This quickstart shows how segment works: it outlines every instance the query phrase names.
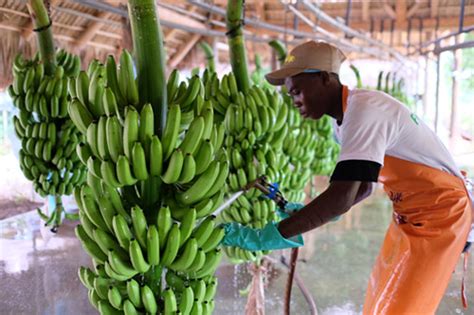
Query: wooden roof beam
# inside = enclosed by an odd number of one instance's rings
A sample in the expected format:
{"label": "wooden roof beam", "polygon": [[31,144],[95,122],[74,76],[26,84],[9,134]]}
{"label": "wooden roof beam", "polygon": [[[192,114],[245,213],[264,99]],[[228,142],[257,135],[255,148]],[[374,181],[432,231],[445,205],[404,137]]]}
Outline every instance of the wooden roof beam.
{"label": "wooden roof beam", "polygon": [[206,30],[207,29],[205,24],[198,21],[187,16],[177,13],[176,12],[166,8],[162,7],[161,7],[157,9],[160,21],[164,22],[165,21],[170,23],[174,23],[202,30]]}
{"label": "wooden roof beam", "polygon": [[[383,8],[386,14],[392,19],[396,19],[397,17],[397,15],[392,6],[387,3],[384,3],[383,6]],[[398,0],[397,3],[398,5]]]}
{"label": "wooden roof beam", "polygon": [[410,9],[408,11],[406,15],[407,20],[408,19],[413,17],[417,12],[420,8],[421,7],[421,3],[420,2],[416,2],[416,3],[412,5]]}
{"label": "wooden roof beam", "polygon": [[199,34],[193,34],[191,38],[182,49],[177,49],[179,50],[178,54],[177,54],[170,60],[169,65],[170,68],[175,68],[186,56],[189,52],[195,45],[201,37],[201,35]]}
{"label": "wooden roof beam", "polygon": [[[85,30],[81,33],[73,45],[75,50],[80,50],[95,36],[97,31],[102,27],[102,23],[98,21],[93,21],[88,24],[88,25]],[[112,13],[101,11],[96,16],[97,18],[102,19],[106,19],[110,17]]]}

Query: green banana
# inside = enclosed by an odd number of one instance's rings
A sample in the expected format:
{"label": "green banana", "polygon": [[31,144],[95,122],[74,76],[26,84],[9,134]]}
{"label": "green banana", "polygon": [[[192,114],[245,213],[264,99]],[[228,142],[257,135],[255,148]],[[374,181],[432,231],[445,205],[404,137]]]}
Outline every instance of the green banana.
{"label": "green banana", "polygon": [[174,223],[171,228],[167,237],[164,252],[161,258],[161,264],[167,267],[173,262],[176,257],[178,253],[180,241],[180,232],[178,224]]}
{"label": "green banana", "polygon": [[127,281],[126,288],[127,294],[130,300],[136,308],[140,308],[143,306],[141,296],[140,287],[139,283],[135,280],[131,279]]}
{"label": "green banana", "polygon": [[173,223],[171,216],[170,208],[166,206],[164,206],[159,209],[157,220],[157,224],[159,235],[160,248],[163,249],[164,245],[165,247],[167,237]]}
{"label": "green banana", "polygon": [[134,105],[134,106],[138,104],[139,99],[137,86],[135,82],[133,68],[133,60],[131,54],[127,50],[123,50],[123,51],[120,57],[120,68],[118,78],[118,83],[121,91],[124,95],[127,101],[127,104]]}
{"label": "green banana", "polygon": [[205,125],[204,119],[202,116],[198,116],[192,121],[190,126],[184,137],[183,141],[180,146],[180,148],[184,154],[194,154],[199,145],[204,131]]}
{"label": "green banana", "polygon": [[180,127],[181,115],[181,110],[179,104],[175,104],[170,106],[167,119],[166,125],[164,130],[162,139],[163,155],[163,160],[167,160],[171,155],[175,149]]}
{"label": "green banana", "polygon": [[139,314],[137,310],[133,304],[130,300],[125,300],[123,304],[123,310],[125,315],[137,315]]}
{"label": "green banana", "polygon": [[156,299],[153,292],[150,288],[149,286],[145,285],[141,287],[141,296],[142,302],[146,311],[150,314],[154,314],[158,313],[158,307]]}
{"label": "green banana", "polygon": [[85,106],[82,102],[77,99],[73,99],[68,107],[68,112],[70,117],[73,122],[81,132],[81,133],[86,134],[87,130],[89,126],[93,121],[93,117],[89,110]]}
{"label": "green banana", "polygon": [[184,159],[182,150],[178,148],[178,149],[175,150],[171,156],[168,166],[165,172],[161,177],[163,181],[164,182],[168,184],[176,183],[179,179],[179,177],[182,171]]}
{"label": "green banana", "polygon": [[160,176],[162,172],[163,156],[162,144],[161,143],[158,137],[159,136],[153,135],[151,139],[150,148],[150,156],[149,163],[150,175],[153,176]]}
{"label": "green banana", "polygon": [[192,154],[189,153],[185,156],[181,173],[178,179],[178,183],[183,184],[190,182],[194,177],[196,172],[196,163]]}
{"label": "green banana", "polygon": [[140,142],[135,142],[132,149],[132,163],[134,176],[139,180],[146,180],[148,177],[147,163],[146,162],[145,152]]}
{"label": "green banana", "polygon": [[133,227],[135,236],[142,248],[146,249],[147,229],[147,224],[145,216],[143,210],[139,207],[138,206],[134,206],[131,210],[131,214]]}
{"label": "green banana", "polygon": [[122,185],[118,179],[117,177],[117,173],[115,164],[111,161],[103,161],[100,165],[100,176],[106,184],[114,188],[118,188],[123,186]]}
{"label": "green banana", "polygon": [[150,264],[145,260],[142,250],[137,240],[133,239],[132,238],[130,242],[129,253],[130,257],[133,268],[135,268],[138,272],[143,273],[147,272],[150,268]]}
{"label": "green banana", "polygon": [[108,261],[110,265],[117,273],[126,277],[130,278],[138,274],[138,271],[134,269],[134,267],[127,261],[126,261],[119,256],[115,251],[111,250],[108,253]]}
{"label": "green banana", "polygon": [[166,288],[163,294],[164,304],[164,310],[163,314],[166,315],[173,315],[176,313],[177,309],[177,304],[176,297],[174,291],[170,288]]}
{"label": "green banana", "polygon": [[131,106],[127,106],[126,110],[123,133],[123,147],[126,157],[131,160],[132,156],[132,148],[135,142],[138,141],[139,133],[139,115],[136,109]]}
{"label": "green banana", "polygon": [[195,226],[197,216],[196,214],[196,210],[194,209],[189,209],[183,217],[181,221],[180,228],[180,242],[179,246],[181,247],[188,239],[191,235],[193,230],[194,224]]}
{"label": "green banana", "polygon": [[121,247],[127,250],[129,249],[130,238],[131,239],[132,238],[132,234],[130,230],[126,220],[125,219],[122,215],[119,214],[113,217],[113,231]]}
{"label": "green banana", "polygon": [[147,259],[149,264],[154,265],[158,265],[160,262],[160,244],[159,239],[160,241],[158,230],[155,225],[150,225],[147,232]]}
{"label": "green banana", "polygon": [[109,302],[115,309],[120,310],[122,309],[122,296],[118,288],[113,286],[110,286],[108,292],[108,300]]}
{"label": "green banana", "polygon": [[113,162],[117,162],[119,156],[124,154],[123,147],[122,138],[123,136],[122,131],[122,127],[117,117],[113,116],[106,119],[106,144],[111,158]]}
{"label": "green banana", "polygon": [[80,240],[83,247],[87,253],[97,261],[101,263],[102,263],[107,260],[107,257],[102,251],[99,247],[87,234],[84,229],[81,225],[77,225],[79,226],[76,226],[75,231],[76,237]]}
{"label": "green banana", "polygon": [[194,303],[194,293],[191,287],[187,286],[183,291],[181,297],[178,308],[181,312],[181,313],[185,315],[190,314],[191,311]]}
{"label": "green banana", "polygon": [[225,236],[225,232],[224,228],[220,227],[213,229],[212,233],[210,235],[207,240],[203,243],[201,247],[204,252],[206,253],[216,248],[220,243],[224,237]]}
{"label": "green banana", "polygon": [[206,261],[206,255],[202,248],[199,248],[197,252],[196,256],[194,260],[188,268],[187,268],[186,272],[194,272],[201,269],[204,265]]}
{"label": "green banana", "polygon": [[215,216],[209,216],[203,221],[201,223],[193,232],[192,235],[196,238],[198,246],[202,247],[204,243],[208,240],[213,231],[215,224]]}
{"label": "green banana", "polygon": [[214,183],[219,174],[220,162],[216,161],[213,161],[208,168],[194,183],[189,189],[182,193],[178,195],[178,201],[185,205],[189,205],[199,201],[205,196]]}
{"label": "green banana", "polygon": [[192,274],[193,278],[197,279],[202,278],[211,274],[214,273],[220,263],[220,262],[222,258],[222,252],[219,248],[215,250],[211,251],[206,254],[206,263],[203,268],[196,272]]}
{"label": "green banana", "polygon": [[139,141],[146,147],[148,147],[148,146],[150,139],[154,134],[154,116],[152,107],[150,103],[146,103],[141,110],[140,115],[139,137]]}
{"label": "green banana", "polygon": [[196,256],[198,249],[198,244],[195,238],[191,237],[184,245],[182,251],[169,266],[169,268],[178,271],[185,271],[192,263],[196,257]]}
{"label": "green banana", "polygon": [[117,178],[121,185],[125,186],[129,186],[133,185],[137,182],[137,178],[134,177],[130,168],[130,164],[128,159],[125,155],[121,155],[118,157],[117,164]]}
{"label": "green banana", "polygon": [[213,145],[209,139],[203,141],[200,146],[195,158],[196,170],[196,175],[202,174],[208,167],[210,163],[211,163],[214,156],[214,149]]}

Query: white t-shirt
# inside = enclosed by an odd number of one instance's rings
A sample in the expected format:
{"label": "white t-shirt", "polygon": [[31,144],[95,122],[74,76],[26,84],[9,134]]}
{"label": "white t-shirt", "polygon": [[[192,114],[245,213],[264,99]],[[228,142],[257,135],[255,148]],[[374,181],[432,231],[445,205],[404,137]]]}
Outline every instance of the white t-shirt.
{"label": "white t-shirt", "polygon": [[462,178],[461,174],[448,150],[432,130],[403,104],[389,95],[379,91],[357,89],[348,91],[347,108],[344,114],[341,126],[334,123],[335,134],[341,145],[341,149],[338,161],[355,160],[366,160],[376,162],[383,166],[385,154],[386,155],[436,168]]}

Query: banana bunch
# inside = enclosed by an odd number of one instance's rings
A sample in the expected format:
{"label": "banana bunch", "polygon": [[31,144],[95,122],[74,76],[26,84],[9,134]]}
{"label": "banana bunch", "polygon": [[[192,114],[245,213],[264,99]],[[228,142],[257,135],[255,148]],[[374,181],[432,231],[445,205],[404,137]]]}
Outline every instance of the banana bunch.
{"label": "banana bunch", "polygon": [[140,279],[130,279],[126,281],[122,281],[108,278],[106,266],[100,265],[95,265],[94,270],[84,267],[80,267],[78,274],[79,278],[83,284],[88,290],[88,295],[90,303],[103,314],[139,314],[143,312],[149,314],[200,314],[205,315],[212,314],[215,306],[214,298],[217,288],[217,278],[213,276],[208,276],[198,279],[188,279],[172,271],[167,271],[165,278],[166,283],[166,287],[158,296],[154,293],[152,288]]}
{"label": "banana bunch", "polygon": [[[77,191],[79,201],[81,224],[76,227],[76,234],[86,252],[93,258],[95,271],[81,267],[78,276],[89,291],[90,302],[102,313],[122,311],[126,314],[135,314],[139,312],[173,314],[179,310],[183,314],[211,314],[214,306],[213,298],[216,290],[217,280],[213,275],[222,257],[222,252],[217,247],[224,235],[224,229],[215,226],[215,217],[209,216],[196,226],[196,210],[191,210],[180,223],[172,220],[170,207],[159,208],[157,220],[153,223],[147,221],[144,211],[138,206],[134,206],[130,211],[126,211],[121,203],[121,199],[116,190],[99,180],[104,191],[100,198],[101,204],[96,204],[94,197],[95,192],[87,184]],[[162,291],[151,289],[150,277],[162,268],[166,268],[166,289]]]}
{"label": "banana bunch", "polygon": [[[80,268],[80,278],[89,290],[90,302],[102,313],[123,312],[127,314],[163,312],[167,314],[210,314],[214,306],[213,298],[217,284],[213,275],[221,260],[223,253],[218,246],[224,236],[224,229],[218,226],[212,213],[222,203],[229,166],[223,145],[225,128],[223,124],[215,124],[213,103],[204,100],[204,90],[202,80],[197,75],[181,83],[178,71],[172,72],[167,83],[169,104],[166,124],[160,137],[155,133],[154,110],[150,104],[139,104],[138,88],[133,73],[133,59],[125,50],[120,57],[119,66],[110,55],[105,65],[94,60],[87,69],[68,81],[68,89],[72,97],[68,109],[73,122],[81,132],[85,141],[77,146],[78,157],[88,169],[85,185],[74,190],[81,223],[76,229],[76,234],[88,254],[94,259],[95,271]],[[162,272],[175,274],[186,282],[186,289],[179,291],[167,282],[167,289],[159,280]]]}
{"label": "banana bunch", "polygon": [[[25,60],[20,54],[16,57],[13,66],[14,79],[12,85],[8,87],[8,91],[18,112],[13,118],[14,130],[21,143],[21,148],[19,153],[20,167],[26,178],[32,181],[35,191],[44,197],[48,195],[70,195],[75,186],[79,185],[85,180],[86,172],[76,153],[76,144],[83,140],[80,132],[68,118],[67,106],[69,98],[67,87],[67,77],[78,73],[80,66],[80,58],[61,50],[56,55],[58,65],[53,75],[44,74],[44,65],[39,59],[39,55],[31,60]],[[50,218],[39,211],[48,226],[53,223],[58,226],[63,217],[61,213],[62,207],[52,211]]]}

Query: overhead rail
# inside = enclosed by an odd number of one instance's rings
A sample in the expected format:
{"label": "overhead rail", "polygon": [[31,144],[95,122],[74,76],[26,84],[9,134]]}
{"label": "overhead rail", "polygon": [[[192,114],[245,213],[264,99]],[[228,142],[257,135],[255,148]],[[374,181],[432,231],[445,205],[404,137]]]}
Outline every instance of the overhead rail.
{"label": "overhead rail", "polygon": [[407,58],[395,49],[387,45],[380,41],[371,38],[360,32],[349,27],[343,23],[325,13],[321,9],[314,5],[308,0],[301,0],[304,6],[311,11],[322,21],[342,31],[346,34],[360,39],[365,41],[370,44],[378,47],[386,51],[402,62]]}
{"label": "overhead rail", "polygon": [[[368,50],[364,47],[356,46],[353,44],[348,45],[347,43],[343,42],[339,39],[336,41],[333,37],[329,37],[326,32],[322,31],[321,34],[323,36],[318,36],[312,33],[299,31],[276,25],[264,22],[259,21],[251,18],[245,17],[244,22],[245,24],[264,29],[278,33],[284,33],[307,39],[324,40],[331,43],[338,44],[342,46],[341,48],[346,48],[355,51],[369,54],[376,57],[380,58],[384,58],[389,57],[384,54],[382,56],[380,52],[372,50]],[[225,16],[226,13],[224,9],[208,3],[202,1],[192,0],[188,0],[188,2],[198,7],[207,11],[218,15]]]}

